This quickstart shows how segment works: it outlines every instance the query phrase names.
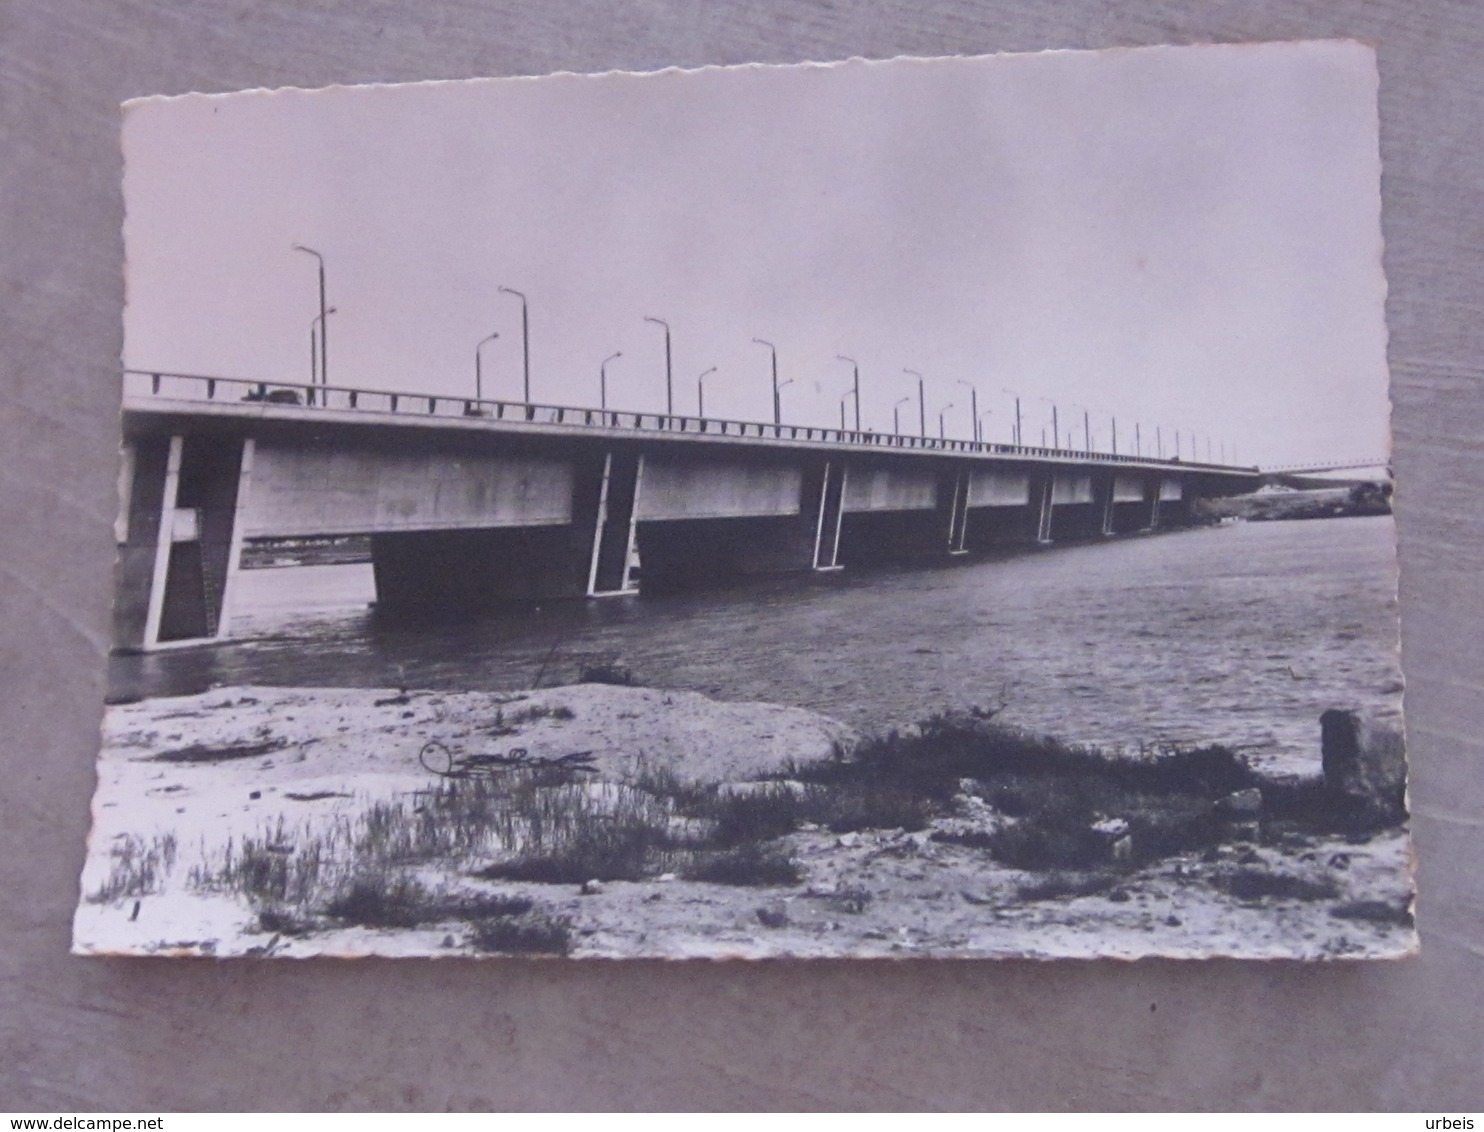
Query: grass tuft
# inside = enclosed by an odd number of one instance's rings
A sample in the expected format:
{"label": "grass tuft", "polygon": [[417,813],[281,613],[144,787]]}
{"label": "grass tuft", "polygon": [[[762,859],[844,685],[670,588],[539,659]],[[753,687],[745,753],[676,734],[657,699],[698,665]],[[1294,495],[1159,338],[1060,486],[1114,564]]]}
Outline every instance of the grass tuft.
{"label": "grass tuft", "polygon": [[1239,899],[1254,900],[1266,897],[1312,901],[1334,898],[1337,894],[1337,885],[1327,878],[1315,880],[1289,874],[1272,873],[1256,869],[1243,869],[1212,880],[1216,885]]}
{"label": "grass tuft", "polygon": [[1118,882],[1118,877],[1107,873],[1076,873],[1056,871],[1041,879],[1019,886],[1017,894],[1020,899],[1026,901],[1036,901],[1066,897],[1078,897],[1102,893],[1113,887]]}
{"label": "grass tuft", "polygon": [[682,875],[691,880],[736,886],[764,887],[797,885],[804,879],[798,865],[781,847],[745,844],[727,850],[700,854]]}
{"label": "grass tuft", "polygon": [[1341,919],[1368,922],[1380,925],[1410,927],[1414,926],[1414,915],[1406,902],[1391,903],[1373,900],[1349,902],[1337,905],[1330,910],[1330,916]]}
{"label": "grass tuft", "polygon": [[622,686],[633,686],[635,682],[634,674],[630,668],[618,662],[605,660],[581,663],[578,670],[577,682],[585,684],[604,684]]}
{"label": "grass tuft", "polygon": [[478,921],[472,925],[471,942],[481,951],[508,954],[547,955],[567,956],[572,947],[572,921],[568,918],[541,912],[532,912],[523,916],[511,917],[497,917]]}
{"label": "grass tuft", "polygon": [[142,838],[126,836],[115,842],[110,850],[110,871],[108,877],[88,898],[90,902],[104,903],[122,899],[139,897],[157,892],[175,864],[178,846],[175,833],[155,836],[147,845]]}

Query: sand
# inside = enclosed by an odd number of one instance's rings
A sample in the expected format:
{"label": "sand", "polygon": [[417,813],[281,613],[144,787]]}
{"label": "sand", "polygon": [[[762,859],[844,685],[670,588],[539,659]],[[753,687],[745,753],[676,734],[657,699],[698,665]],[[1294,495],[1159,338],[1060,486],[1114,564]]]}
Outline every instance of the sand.
{"label": "sand", "polygon": [[[74,950],[85,953],[251,956],[475,955],[465,924],[451,923],[399,930],[333,926],[298,939],[263,932],[245,901],[193,889],[187,870],[233,839],[274,827],[310,828],[356,814],[374,801],[409,798],[439,781],[423,764],[525,751],[535,759],[585,755],[602,781],[625,782],[647,767],[701,782],[745,782],[848,748],[854,736],[841,723],[799,708],[716,701],[694,692],[581,684],[518,694],[242,687],[108,708],[83,893],[97,893],[120,842],[174,833],[178,859],[155,893],[112,901],[82,900],[74,924]],[[1003,821],[969,791],[924,831],[870,830],[841,835],[807,826],[779,842],[802,870],[803,884],[776,888],[743,888],[674,878],[605,883],[586,895],[578,886],[476,881],[456,869],[424,871],[430,887],[525,896],[573,924],[574,956],[752,958],[784,956],[1092,957],[1205,956],[1320,958],[1403,955],[1415,949],[1415,932],[1404,923],[1334,915],[1365,900],[1403,909],[1410,897],[1409,839],[1400,829],[1362,839],[1305,837],[1279,848],[1254,842],[1160,860],[1094,895],[1027,898],[1022,889],[1046,877],[998,865],[984,850],[945,839]],[[1236,898],[1220,882],[1243,868],[1277,872],[1334,888],[1325,899]],[[172,761],[194,746],[243,755],[219,761]]]}

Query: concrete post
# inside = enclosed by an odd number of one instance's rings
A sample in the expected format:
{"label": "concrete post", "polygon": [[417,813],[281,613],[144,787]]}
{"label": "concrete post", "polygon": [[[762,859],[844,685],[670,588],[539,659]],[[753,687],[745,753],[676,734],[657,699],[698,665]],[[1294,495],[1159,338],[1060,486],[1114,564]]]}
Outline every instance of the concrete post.
{"label": "concrete post", "polygon": [[1037,542],[1043,544],[1052,543],[1053,497],[1055,478],[1055,472],[1046,475],[1042,481],[1042,492],[1039,511],[1037,535]]}
{"label": "concrete post", "polygon": [[948,547],[950,555],[961,555],[967,553],[966,542],[968,511],[968,471],[960,470],[955,473],[953,485],[948,538]]}
{"label": "concrete post", "polygon": [[244,536],[244,518],[250,491],[252,468],[255,451],[255,440],[247,437],[243,443],[234,510],[230,548],[226,569],[220,613],[215,635],[218,640],[230,636],[229,629],[237,588],[237,577],[239,572]]}
{"label": "concrete post", "polygon": [[181,435],[171,435],[161,505],[160,520],[149,597],[148,611],[143,644],[146,650],[158,646],[160,629],[163,614],[170,555],[174,536],[174,516],[178,495],[179,477],[184,440]]}
{"label": "concrete post", "polygon": [[608,499],[612,467],[612,452],[605,453],[589,567],[586,593],[590,598],[596,594],[596,589],[602,538],[608,515]]}
{"label": "concrete post", "polygon": [[628,528],[628,535],[622,574],[621,592],[633,592],[631,581],[632,562],[637,542],[637,527],[643,481],[645,457],[640,453],[636,465],[633,505],[631,510]]}

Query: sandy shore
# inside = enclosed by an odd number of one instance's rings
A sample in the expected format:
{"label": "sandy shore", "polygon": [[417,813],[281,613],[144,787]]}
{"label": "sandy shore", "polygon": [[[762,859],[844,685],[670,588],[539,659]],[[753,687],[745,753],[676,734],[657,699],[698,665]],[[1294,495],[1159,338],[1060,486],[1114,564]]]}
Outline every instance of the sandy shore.
{"label": "sandy shore", "polygon": [[[439,782],[418,757],[430,740],[456,759],[508,754],[516,747],[545,760],[585,753],[601,780],[625,783],[646,767],[700,782],[748,782],[798,762],[824,759],[853,739],[847,727],[812,712],[770,704],[726,704],[695,693],[580,684],[517,695],[240,687],[108,708],[83,893],[96,893],[108,876],[116,845],[174,834],[177,860],[154,892],[119,900],[82,900],[75,920],[74,949],[85,953],[334,956],[478,954],[457,922],[394,930],[332,926],[299,938],[263,932],[246,901],[193,889],[187,872],[231,841],[275,826],[304,831],[358,814],[374,802],[410,798]],[[578,886],[479,881],[456,868],[423,870],[426,883],[443,890],[528,897],[542,910],[571,921],[575,956],[726,957],[813,956],[1212,956],[1320,958],[1404,955],[1416,945],[1411,926],[1345,913],[1366,903],[1405,907],[1410,893],[1410,841],[1402,830],[1356,839],[1306,836],[1278,847],[1254,842],[1160,860],[1096,894],[1026,897],[1026,889],[1044,876],[1006,867],[955,836],[1003,821],[968,791],[924,831],[866,830],[840,835],[809,825],[779,840],[804,877],[799,885],[766,889],[705,883],[669,877],[605,883],[585,895]],[[1325,899],[1234,896],[1224,882],[1238,871],[1256,869],[1327,887]]]}

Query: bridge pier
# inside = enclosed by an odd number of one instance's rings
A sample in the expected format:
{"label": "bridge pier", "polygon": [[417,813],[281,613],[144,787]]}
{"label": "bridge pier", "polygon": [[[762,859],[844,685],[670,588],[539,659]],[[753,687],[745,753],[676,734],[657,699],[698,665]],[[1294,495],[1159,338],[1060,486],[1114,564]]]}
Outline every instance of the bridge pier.
{"label": "bridge pier", "polygon": [[967,531],[969,515],[970,473],[967,469],[960,469],[946,476],[940,484],[940,491],[946,490],[949,497],[949,513],[947,547],[949,555],[962,555],[967,553]]}
{"label": "bridge pier", "polygon": [[586,593],[590,596],[608,596],[638,592],[631,575],[636,546],[637,505],[642,484],[643,454],[610,451],[604,456],[596,511]]}
{"label": "bridge pier", "polygon": [[232,583],[242,551],[237,521],[251,472],[253,441],[175,435],[130,440],[123,451],[121,515],[114,612],[116,645],[126,649],[148,649],[224,636],[228,625]]}
{"label": "bridge pier", "polygon": [[[818,502],[811,567],[815,572],[829,572],[841,569],[840,548],[843,519],[843,505],[847,467],[843,460],[825,461],[818,471]],[[810,499],[810,493],[806,487],[805,500]],[[812,476],[808,484],[813,487]]]}
{"label": "bridge pier", "polygon": [[394,616],[488,611],[550,599],[583,596],[585,561],[574,541],[572,527],[537,526],[529,527],[377,533],[370,538],[378,615]]}
{"label": "bridge pier", "polygon": [[1037,524],[1036,542],[1043,545],[1052,543],[1054,502],[1053,497],[1055,481],[1054,474],[1049,473],[1037,478],[1035,485],[1035,494],[1038,517]]}

